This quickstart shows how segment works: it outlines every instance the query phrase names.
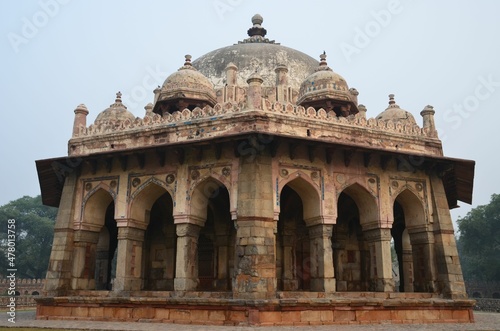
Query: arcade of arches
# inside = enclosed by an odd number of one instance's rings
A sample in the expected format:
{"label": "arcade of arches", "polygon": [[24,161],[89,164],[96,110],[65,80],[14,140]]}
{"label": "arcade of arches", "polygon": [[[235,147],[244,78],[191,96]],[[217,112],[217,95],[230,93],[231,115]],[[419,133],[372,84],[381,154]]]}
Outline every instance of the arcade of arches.
{"label": "arcade of arches", "polygon": [[[171,193],[159,184],[148,183],[134,196],[129,208],[134,227],[122,226],[122,219],[115,220],[115,202],[113,196],[102,187],[93,191],[85,201],[82,226],[76,233],[71,283],[72,290],[128,290],[161,291],[187,290],[196,291],[232,291],[235,272],[236,236],[236,222],[231,217],[230,195],[228,189],[218,181],[210,179],[199,184],[192,194],[192,214],[187,217],[191,223],[185,223],[186,217],[180,215],[174,216],[174,207]],[[318,192],[306,181],[298,179],[290,182],[282,187],[279,198],[279,217],[274,226],[276,291],[291,291],[359,292],[366,291],[435,292],[437,277],[433,244],[433,232],[428,230],[423,201],[408,188],[398,194],[393,203],[393,221],[385,228],[372,228],[370,222],[379,212],[375,197],[359,184],[353,184],[338,194],[336,223],[320,224],[315,220],[314,213],[319,213],[321,203]],[[397,263],[393,263],[390,247],[391,242]],[[250,241],[260,242],[258,237],[250,237]],[[396,284],[394,274],[399,276]]]}

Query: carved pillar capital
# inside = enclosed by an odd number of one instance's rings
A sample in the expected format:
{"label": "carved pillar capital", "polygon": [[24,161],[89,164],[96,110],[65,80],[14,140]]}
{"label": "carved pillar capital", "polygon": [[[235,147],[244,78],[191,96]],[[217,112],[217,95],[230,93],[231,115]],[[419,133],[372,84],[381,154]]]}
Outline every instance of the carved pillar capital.
{"label": "carved pillar capital", "polygon": [[178,237],[187,237],[185,236],[197,238],[199,235],[201,228],[200,226],[193,224],[185,223],[181,223],[183,224],[177,224],[176,227],[176,233]]}
{"label": "carved pillar capital", "polygon": [[74,241],[77,242],[81,242],[97,244],[99,237],[99,232],[90,231],[84,230],[79,230],[74,232]]}
{"label": "carved pillar capital", "polygon": [[392,237],[390,229],[386,228],[378,228],[376,229],[372,229],[363,231],[364,236],[365,238],[368,242],[385,241],[390,241]]}
{"label": "carved pillar capital", "polygon": [[333,229],[333,225],[329,224],[317,224],[319,225],[315,225],[308,227],[309,231],[309,236],[311,239],[318,238],[328,238],[328,239],[332,237]]}
{"label": "carved pillar capital", "polygon": [[141,242],[144,241],[144,236],[145,230],[136,228],[128,227],[121,227],[119,228],[118,229],[118,240],[130,240],[137,241]]}
{"label": "carved pillar capital", "polygon": [[434,244],[434,236],[433,232],[423,230],[425,231],[417,232],[412,232],[414,231],[409,232],[409,235],[411,239],[411,242],[413,245],[418,244]]}

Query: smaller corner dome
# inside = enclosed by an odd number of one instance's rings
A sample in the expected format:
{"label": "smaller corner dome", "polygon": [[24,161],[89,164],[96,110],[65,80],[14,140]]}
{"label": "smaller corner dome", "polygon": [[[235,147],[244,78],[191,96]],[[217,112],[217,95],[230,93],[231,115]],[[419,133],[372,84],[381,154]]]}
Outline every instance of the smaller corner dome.
{"label": "smaller corner dome", "polygon": [[212,105],[216,105],[216,97],[214,87],[208,78],[191,65],[191,55],[186,55],[184,65],[177,71],[170,75],[164,82],[161,89],[159,97],[159,101],[163,101],[175,99],[187,99],[205,101]]}
{"label": "smaller corner dome", "polygon": [[106,109],[100,113],[99,113],[94,122],[95,125],[108,123],[111,122],[126,121],[124,120],[128,119],[132,121],[136,118],[130,111],[128,111],[126,106],[122,103],[121,96],[122,96],[121,92],[117,92],[116,95],[115,103],[112,104]]}
{"label": "smaller corner dome", "polygon": [[401,108],[396,103],[394,99],[394,94],[389,94],[389,106],[381,113],[376,117],[377,120],[381,120],[386,121],[391,120],[394,122],[401,122],[405,124],[417,125],[416,121],[413,115],[409,112]]}
{"label": "smaller corner dome", "polygon": [[350,91],[346,80],[340,75],[335,72],[327,65],[326,58],[326,53],[320,54],[320,62],[318,68],[302,82],[299,92],[298,103],[302,103],[314,100],[328,98],[346,101],[351,101]]}

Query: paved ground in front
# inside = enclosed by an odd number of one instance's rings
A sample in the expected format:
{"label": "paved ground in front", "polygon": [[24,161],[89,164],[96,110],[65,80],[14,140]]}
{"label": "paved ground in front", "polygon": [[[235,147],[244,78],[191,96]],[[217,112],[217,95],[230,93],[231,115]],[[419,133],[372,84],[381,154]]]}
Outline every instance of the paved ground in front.
{"label": "paved ground in front", "polygon": [[0,312],[0,329],[7,327],[21,327],[50,328],[97,330],[156,331],[243,331],[253,330],[272,331],[307,330],[324,331],[328,330],[343,331],[380,331],[395,330],[412,331],[416,330],[429,331],[456,330],[469,330],[482,331],[491,330],[500,331],[500,313],[491,313],[475,312],[475,318],[476,322],[471,324],[442,324],[394,325],[389,324],[367,325],[340,325],[301,327],[282,326],[280,327],[246,327],[224,326],[179,325],[175,324],[155,323],[108,322],[68,321],[57,321],[35,320],[35,311],[18,311],[16,315],[16,324],[10,323],[6,312]]}

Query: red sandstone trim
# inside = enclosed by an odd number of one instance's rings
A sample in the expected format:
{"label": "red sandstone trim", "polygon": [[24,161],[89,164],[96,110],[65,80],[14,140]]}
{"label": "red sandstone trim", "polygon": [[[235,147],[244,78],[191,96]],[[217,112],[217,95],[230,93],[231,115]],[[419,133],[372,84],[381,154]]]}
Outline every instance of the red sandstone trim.
{"label": "red sandstone trim", "polygon": [[295,301],[291,299],[279,300],[235,300],[164,298],[139,298],[59,297],[61,298],[39,298],[37,306],[37,319],[88,320],[117,321],[141,321],[186,324],[217,325],[307,325],[387,323],[399,324],[418,323],[474,323],[472,307],[473,301],[467,300],[418,299],[380,300],[369,298],[362,300],[349,298],[329,300],[314,300],[300,299]]}

